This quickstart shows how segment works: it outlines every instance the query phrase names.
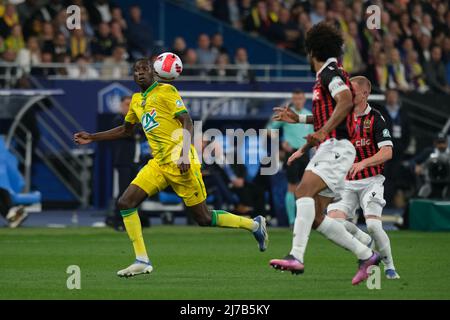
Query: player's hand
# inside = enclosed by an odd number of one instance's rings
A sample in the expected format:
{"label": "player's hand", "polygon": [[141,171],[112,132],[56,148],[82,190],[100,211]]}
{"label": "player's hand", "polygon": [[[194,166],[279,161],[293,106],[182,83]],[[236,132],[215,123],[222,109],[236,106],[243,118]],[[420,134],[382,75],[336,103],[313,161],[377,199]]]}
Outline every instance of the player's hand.
{"label": "player's hand", "polygon": [[289,108],[287,104],[285,107],[277,107],[273,108],[274,114],[272,118],[275,121],[281,121],[289,123],[298,123],[299,119],[299,116],[290,108]]}
{"label": "player's hand", "polygon": [[187,173],[190,168],[190,161],[188,157],[180,157],[180,159],[178,161],[177,165],[180,170],[180,173],[182,174]]}
{"label": "player's hand", "polygon": [[315,132],[311,134],[310,134],[306,137],[305,137],[309,145],[310,144],[312,146],[316,146],[321,143],[325,139],[327,135],[325,131],[321,130],[319,130]]}
{"label": "player's hand", "polygon": [[93,140],[90,133],[88,133],[83,131],[74,134],[74,142],[77,144],[82,145],[91,143]]}
{"label": "player's hand", "polygon": [[309,148],[309,147],[306,143],[305,145],[296,151],[288,158],[287,165],[289,166],[296,160],[302,157]]}
{"label": "player's hand", "polygon": [[354,163],[349,171],[349,175],[353,178],[352,179],[361,171],[364,170],[367,166],[364,161],[360,161],[362,162]]}

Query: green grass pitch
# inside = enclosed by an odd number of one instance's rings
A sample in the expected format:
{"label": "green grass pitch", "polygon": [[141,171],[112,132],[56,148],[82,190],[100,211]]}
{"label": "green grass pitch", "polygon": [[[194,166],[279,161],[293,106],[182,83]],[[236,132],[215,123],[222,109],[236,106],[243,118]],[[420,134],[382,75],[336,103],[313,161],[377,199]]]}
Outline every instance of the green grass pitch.
{"label": "green grass pitch", "polygon": [[[78,228],[58,229],[25,228],[14,230],[0,229],[0,299],[450,299],[450,233],[389,232],[397,267],[402,279],[395,281],[389,281],[382,277],[380,290],[369,290],[364,283],[356,287],[351,286],[351,280],[356,270],[356,261],[352,254],[334,245],[314,231],[311,236],[306,256],[305,274],[298,276],[275,271],[268,266],[269,259],[285,256],[291,245],[291,230],[270,228],[270,245],[266,252],[260,254],[252,235],[246,231],[226,229],[172,226],[157,226],[145,230],[144,237],[154,268],[153,274],[126,279],[116,277],[116,271],[130,264],[134,259],[130,243],[126,234],[107,229]],[[65,271],[69,265],[78,265],[81,270],[81,290],[68,290],[65,284],[69,275]]]}

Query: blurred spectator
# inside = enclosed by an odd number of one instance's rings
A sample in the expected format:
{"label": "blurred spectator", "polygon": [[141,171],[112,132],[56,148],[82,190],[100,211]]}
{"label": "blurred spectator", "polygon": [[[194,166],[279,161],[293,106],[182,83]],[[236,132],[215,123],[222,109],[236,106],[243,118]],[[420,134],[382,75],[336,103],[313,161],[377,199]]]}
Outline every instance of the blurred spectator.
{"label": "blurred spectator", "polygon": [[223,53],[228,54],[228,50],[225,48],[224,43],[223,35],[220,33],[215,33],[211,38],[211,50],[214,54],[218,55]]}
{"label": "blurred spectator", "polygon": [[112,54],[113,42],[113,38],[112,38],[109,25],[107,23],[101,22],[98,26],[98,35],[93,40],[91,44],[92,52],[95,61],[102,61],[106,56],[110,56]]}
{"label": "blurred spectator", "polygon": [[[296,151],[306,143],[305,137],[314,131],[313,126],[308,124],[293,124],[285,122],[275,121],[271,121],[266,128],[271,129],[282,129],[283,131],[281,147],[285,154],[284,161],[288,184],[288,190],[285,199],[285,204],[290,225],[293,225],[296,214],[296,209],[294,192],[300,180],[309,161],[308,153],[305,153],[302,157],[298,159],[289,166],[287,164],[287,159]],[[295,90],[292,94],[292,98],[288,105],[295,113],[305,115],[311,115],[310,111],[304,108],[306,100],[305,93],[301,90]]]}
{"label": "blurred spectator", "polygon": [[12,50],[13,51],[17,53],[18,52],[23,48],[25,47],[24,37],[23,37],[21,25],[17,24],[12,27],[10,35],[6,38],[5,43],[6,49]]}
{"label": "blurred spectator", "polygon": [[265,1],[259,0],[253,8],[244,23],[245,25],[245,30],[246,30],[254,34],[266,35],[272,23],[274,23],[273,16],[270,15]]}
{"label": "blurred spectator", "polygon": [[246,49],[241,47],[236,50],[234,60],[235,64],[238,68],[236,70],[236,78],[238,83],[249,82],[255,82],[255,75],[253,71],[251,69],[249,64],[247,51]]}
{"label": "blurred spectator", "polygon": [[420,39],[420,51],[419,49],[420,57],[421,64],[424,65],[430,61],[431,57],[431,37],[427,35],[422,35]]}
{"label": "blurred spectator", "polygon": [[348,26],[349,32],[344,34],[344,44],[343,65],[345,70],[351,75],[355,74],[359,74],[365,70],[365,65],[363,61],[361,56],[360,51],[362,44],[361,40],[359,39],[357,25],[355,22],[350,22]]}
{"label": "blurred spectator", "polygon": [[128,48],[131,55],[132,59],[138,59],[145,56],[150,56],[152,52],[153,46],[152,30],[147,22],[141,18],[141,10],[139,6],[134,5],[129,8],[130,19],[128,25],[127,34],[128,44]]}
{"label": "blurred spectator", "polygon": [[5,5],[5,10],[0,20],[0,34],[3,38],[7,38],[10,34],[11,30],[15,25],[19,24],[19,18],[14,5],[9,3]]}
{"label": "blurred spectator", "polygon": [[45,22],[42,26],[42,32],[39,36],[40,48],[41,46],[42,52],[53,52],[53,43],[55,36],[53,25],[49,22]]}
{"label": "blurred spectator", "polygon": [[198,65],[197,64],[197,54],[195,50],[193,49],[187,49],[185,54],[184,56],[184,60],[182,60],[183,64],[183,70],[182,74],[188,76],[197,76],[201,73],[199,69],[195,69],[189,68],[189,67]]}
{"label": "blurred spectator", "polygon": [[435,92],[442,93],[450,93],[450,90],[447,82],[445,66],[442,61],[442,49],[438,46],[433,46],[431,53],[431,58],[429,62],[425,66],[426,79],[429,86],[431,90]]}
{"label": "blurred spectator", "polygon": [[176,37],[173,42],[173,45],[171,49],[171,52],[179,56],[182,61],[183,62],[184,62],[187,49],[186,43],[183,37]]}
{"label": "blurred spectator", "polygon": [[119,23],[120,22],[114,21],[110,23],[111,35],[113,42],[113,46],[118,46],[118,45],[127,47],[127,40]]}
{"label": "blurred spectator", "polygon": [[[56,74],[56,73],[54,68],[39,66],[41,67],[32,67],[30,73],[35,76],[46,77],[51,76]],[[53,61],[53,57],[51,53],[49,52],[42,52],[41,57],[41,63],[44,64],[52,63]]]}
{"label": "blurred spectator", "polygon": [[322,21],[326,18],[327,11],[326,2],[325,0],[315,0],[314,3],[313,7],[314,7],[310,14],[310,18],[313,25],[314,25]]}
{"label": "blurred spectator", "polygon": [[236,28],[241,28],[240,17],[240,12],[239,5],[237,0],[217,0],[213,2],[213,15],[217,18],[230,24]]}
{"label": "blurred spectator", "polygon": [[215,77],[214,81],[225,81],[231,76],[235,74],[234,72],[235,71],[228,68],[229,64],[229,58],[227,54],[223,53],[218,55],[217,60],[215,66],[215,68],[210,71],[208,75]]}
{"label": "blurred spectator", "polygon": [[86,7],[82,6],[81,8],[80,6],[80,17],[81,27],[84,31],[87,37],[91,38],[95,36],[95,32],[94,29],[89,20],[89,15],[87,10]]}
{"label": "blurred spectator", "polygon": [[410,85],[408,83],[406,79],[406,74],[404,65],[401,60],[399,50],[394,48],[390,52],[391,56],[390,59],[390,63],[388,67],[389,75],[389,79],[390,83],[389,84],[390,88],[395,88],[402,91],[406,91],[410,89]]}
{"label": "blurred spectator", "polygon": [[112,18],[111,14],[111,10],[112,6],[110,1],[106,0],[92,0],[88,1],[85,1],[86,6],[89,13],[90,20],[94,26],[96,26],[102,22],[106,23],[110,22]]}
{"label": "blurred spectator", "polygon": [[41,54],[38,39],[35,37],[28,37],[26,48],[20,49],[17,55],[16,61],[21,68],[25,74],[29,74],[32,66],[41,62]]}
{"label": "blurred spectator", "polygon": [[71,31],[70,44],[70,51],[72,58],[73,58],[77,57],[81,55],[86,56],[90,54],[91,50],[90,51],[90,46],[89,39],[85,36],[84,31],[84,30],[80,28],[81,29],[75,29]]}
{"label": "blurred spectator", "polygon": [[55,37],[53,43],[53,45],[51,49],[54,56],[58,56],[64,54],[69,54],[69,50],[68,45],[66,39],[62,33],[58,33]]}
{"label": "blurred spectator", "polygon": [[425,74],[421,65],[418,60],[418,55],[416,51],[412,50],[408,51],[406,59],[406,76],[411,86],[411,89],[414,89],[421,93],[427,92],[428,88],[425,81]]}
{"label": "blurred spectator", "polygon": [[289,10],[285,8],[281,8],[279,14],[279,18],[277,22],[272,24],[269,29],[268,38],[270,39],[278,45],[278,47],[294,50],[298,47],[297,41],[299,41],[301,33],[296,23],[291,19],[291,15]]}
{"label": "blurred spectator", "polygon": [[126,48],[122,46],[116,46],[113,50],[112,56],[105,59],[104,60],[102,68],[102,76],[104,77],[116,79],[122,79],[128,76],[129,72],[129,68],[128,64],[126,60],[127,56]]}
{"label": "blurred spectator", "polygon": [[[208,35],[203,33],[199,35],[198,40],[198,48],[196,49],[197,59],[197,63],[200,65],[213,65],[215,62],[217,58],[217,53],[212,51],[210,47],[210,39]],[[203,72],[209,72],[210,68],[205,67],[207,68],[204,68]]]}
{"label": "blurred spectator", "polygon": [[93,79],[97,79],[99,78],[99,74],[97,70],[90,65],[91,62],[88,57],[81,55],[75,59],[76,65],[74,66],[70,66],[68,69],[68,75],[70,78],[74,78],[84,80]]}
{"label": "blurred spectator", "polygon": [[112,18],[111,23],[118,23],[122,31],[126,30],[127,28],[127,23],[123,16],[122,11],[120,7],[113,7],[111,11],[111,16]]}
{"label": "blurred spectator", "polygon": [[410,125],[410,121],[406,111],[401,108],[398,91],[390,88],[386,93],[386,103],[384,107],[380,108],[380,111],[383,115],[385,119],[395,147],[393,150],[393,158],[385,164],[385,171],[386,183],[385,181],[386,198],[388,205],[393,206],[395,197],[398,208],[400,202],[403,202],[403,194],[402,189],[408,188],[408,179],[404,179],[404,170],[402,166],[402,162],[405,158],[406,151],[409,145],[411,136]]}
{"label": "blurred spectator", "polygon": [[374,87],[382,91],[386,90],[388,83],[388,77],[389,77],[387,64],[386,60],[386,55],[384,52],[380,52],[377,56],[374,57],[375,63],[369,67],[368,73],[368,77],[372,83]]}
{"label": "blurred spectator", "polygon": [[67,14],[65,9],[64,11],[64,9],[57,13],[55,20],[54,18],[54,26],[55,32],[62,33],[66,39],[69,39],[71,35],[66,25]]}

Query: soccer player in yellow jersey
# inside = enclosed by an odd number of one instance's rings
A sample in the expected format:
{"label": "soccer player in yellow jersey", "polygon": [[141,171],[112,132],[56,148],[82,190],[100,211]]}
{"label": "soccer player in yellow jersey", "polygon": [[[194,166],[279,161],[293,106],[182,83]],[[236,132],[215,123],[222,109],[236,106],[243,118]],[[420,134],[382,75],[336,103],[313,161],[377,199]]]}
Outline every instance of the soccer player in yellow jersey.
{"label": "soccer player in yellow jersey", "polygon": [[[135,123],[141,123],[152,150],[154,158],[145,165],[118,200],[117,205],[123,218],[126,230],[133,245],[136,257],[135,262],[125,269],[118,271],[117,276],[126,277],[144,273],[150,273],[153,269],[145,248],[139,216],[137,211],[140,204],[147,198],[163,190],[170,185],[173,189],[182,199],[200,226],[224,227],[245,229],[252,232],[258,243],[260,251],[266,250],[268,242],[265,217],[259,216],[253,219],[238,216],[222,210],[208,210],[205,200],[207,196],[200,169],[200,164],[197,153],[192,144],[193,134],[193,126],[191,118],[182,100],[175,87],[169,84],[162,84],[154,80],[154,72],[151,62],[147,59],[139,59],[134,66],[134,80],[142,91],[133,95],[129,110],[123,125],[104,132],[93,133],[81,132],[74,134],[74,141],[78,144],[87,144],[92,142],[124,138],[132,134]],[[182,134],[187,131],[191,134]]]}

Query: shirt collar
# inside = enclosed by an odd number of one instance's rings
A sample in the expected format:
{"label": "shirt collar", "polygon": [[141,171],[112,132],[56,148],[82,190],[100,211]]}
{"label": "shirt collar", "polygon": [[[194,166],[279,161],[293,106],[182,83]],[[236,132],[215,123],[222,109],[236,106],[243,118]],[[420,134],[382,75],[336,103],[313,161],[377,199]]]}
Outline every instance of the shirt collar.
{"label": "shirt collar", "polygon": [[317,80],[319,75],[327,66],[327,65],[333,62],[337,63],[337,58],[331,57],[333,58],[328,58],[316,74],[316,78]]}
{"label": "shirt collar", "polygon": [[368,103],[367,104],[367,105],[363,113],[358,115],[355,116],[357,117],[362,117],[368,115],[372,109]]}
{"label": "shirt collar", "polygon": [[152,85],[145,90],[145,92],[141,93],[142,97],[145,99],[150,91],[152,91],[158,84],[158,83],[156,80]]}

